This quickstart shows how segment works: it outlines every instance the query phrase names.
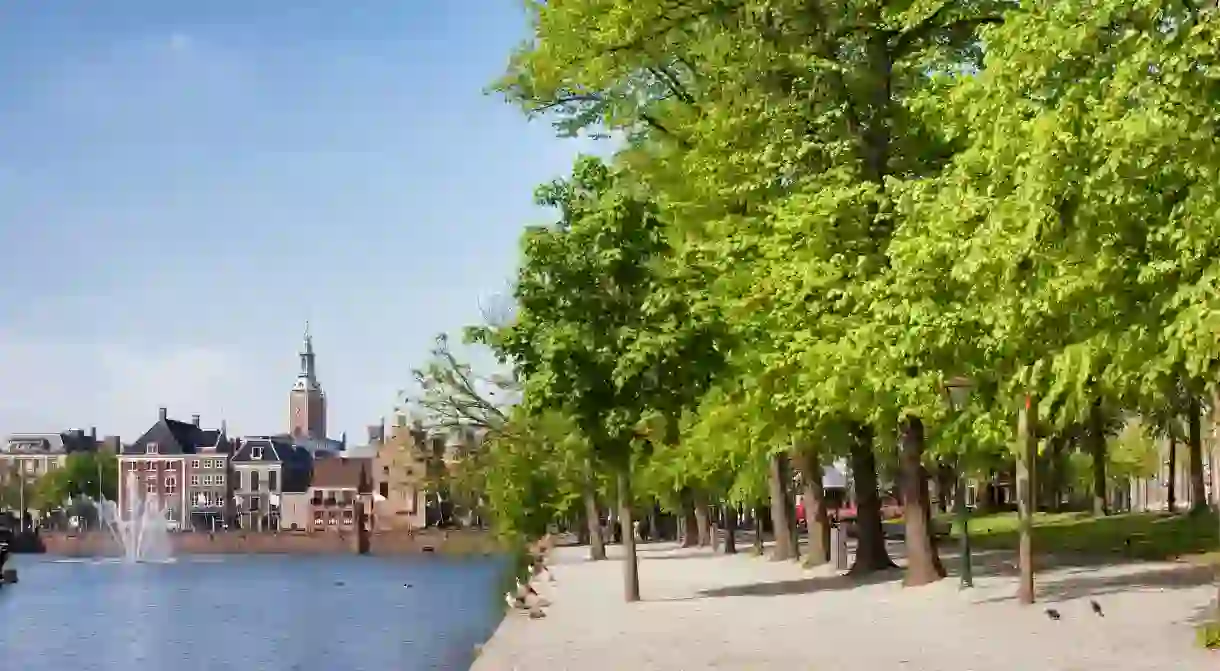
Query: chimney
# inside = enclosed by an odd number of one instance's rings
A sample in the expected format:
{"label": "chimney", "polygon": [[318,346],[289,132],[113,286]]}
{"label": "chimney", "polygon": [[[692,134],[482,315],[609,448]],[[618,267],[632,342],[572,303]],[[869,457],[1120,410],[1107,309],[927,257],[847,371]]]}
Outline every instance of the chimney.
{"label": "chimney", "polygon": [[191,418],[193,425],[197,427],[201,427],[201,416],[198,414],[193,414]]}
{"label": "chimney", "polygon": [[97,441],[97,435],[96,426],[90,428],[90,439],[95,445]]}
{"label": "chimney", "polygon": [[168,412],[166,407],[159,407],[159,420],[163,421],[167,420],[167,414]]}

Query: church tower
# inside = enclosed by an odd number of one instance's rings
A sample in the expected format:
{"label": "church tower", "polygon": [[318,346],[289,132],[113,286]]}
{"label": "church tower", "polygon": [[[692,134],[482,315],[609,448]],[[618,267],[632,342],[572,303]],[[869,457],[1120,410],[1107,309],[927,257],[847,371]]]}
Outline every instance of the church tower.
{"label": "church tower", "polygon": [[295,438],[326,439],[326,398],[321,386],[317,379],[315,365],[315,357],[308,323],[306,323],[304,338],[303,349],[300,353],[300,371],[290,393],[290,433]]}

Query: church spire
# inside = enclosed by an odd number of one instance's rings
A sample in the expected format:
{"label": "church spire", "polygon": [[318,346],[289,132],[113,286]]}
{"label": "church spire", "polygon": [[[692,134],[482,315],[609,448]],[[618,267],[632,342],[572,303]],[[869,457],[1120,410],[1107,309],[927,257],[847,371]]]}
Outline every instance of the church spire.
{"label": "church spire", "polygon": [[299,377],[304,379],[312,385],[316,383],[315,357],[312,345],[312,340],[309,323],[310,322],[306,321],[303,339],[303,348],[300,354],[300,372]]}

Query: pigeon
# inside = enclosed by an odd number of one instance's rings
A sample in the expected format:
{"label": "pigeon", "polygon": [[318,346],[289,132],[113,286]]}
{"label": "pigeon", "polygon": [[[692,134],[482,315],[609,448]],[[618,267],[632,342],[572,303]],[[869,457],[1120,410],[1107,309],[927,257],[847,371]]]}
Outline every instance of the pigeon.
{"label": "pigeon", "polygon": [[545,612],[542,611],[541,608],[531,608],[529,611],[529,617],[532,619],[540,619],[546,617]]}
{"label": "pigeon", "polygon": [[1096,600],[1091,600],[1090,603],[1092,610],[1097,616],[1101,617],[1105,617],[1103,610],[1100,604]]}
{"label": "pigeon", "polygon": [[519,609],[524,607],[524,603],[520,600],[516,598],[510,593],[506,591],[505,596],[505,600],[510,609]]}
{"label": "pigeon", "polygon": [[1054,621],[1060,621],[1061,615],[1057,610],[1048,608],[1045,612],[1050,619]]}

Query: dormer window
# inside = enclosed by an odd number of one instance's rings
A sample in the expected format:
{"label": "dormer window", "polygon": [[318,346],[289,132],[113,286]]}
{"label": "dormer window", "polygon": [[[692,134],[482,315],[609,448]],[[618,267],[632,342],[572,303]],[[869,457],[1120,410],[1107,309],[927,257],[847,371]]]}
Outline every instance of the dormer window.
{"label": "dormer window", "polygon": [[154,442],[148,442],[146,445],[146,454],[154,455],[159,454],[159,447],[158,443]]}
{"label": "dormer window", "polygon": [[261,460],[263,456],[263,448],[260,446],[256,446],[251,448],[251,458],[254,460]]}

